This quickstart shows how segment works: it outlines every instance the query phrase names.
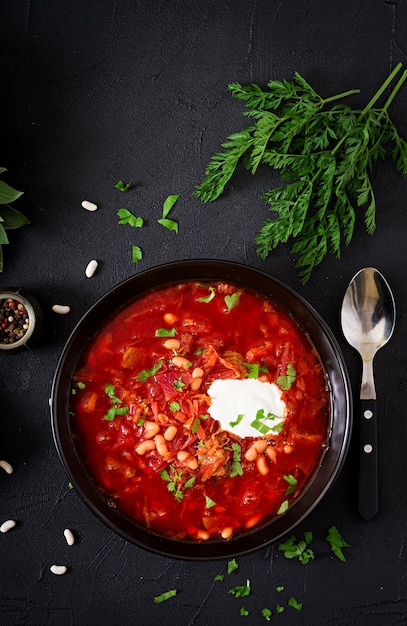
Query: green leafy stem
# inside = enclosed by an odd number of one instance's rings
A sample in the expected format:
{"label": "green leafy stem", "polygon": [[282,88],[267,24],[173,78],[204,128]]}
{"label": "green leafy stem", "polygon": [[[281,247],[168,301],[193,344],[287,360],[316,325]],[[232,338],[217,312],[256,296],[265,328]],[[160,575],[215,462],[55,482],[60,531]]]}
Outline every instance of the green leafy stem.
{"label": "green leafy stem", "polygon": [[[0,272],[3,272],[3,254],[2,245],[9,243],[7,232],[7,230],[16,229],[29,223],[29,221],[23,214],[13,207],[9,205],[15,202],[24,192],[18,191],[0,179]],[[7,171],[5,167],[0,167],[0,175]]]}
{"label": "green leafy stem", "polygon": [[243,101],[248,108],[245,114],[255,122],[238,133],[231,134],[222,146],[224,150],[214,155],[207,166],[203,182],[195,187],[194,195],[204,202],[214,201],[223,193],[239,162],[254,174],[260,165],[268,165],[279,171],[283,184],[266,192],[264,199],[274,215],[266,221],[256,237],[257,253],[264,259],[280,244],[293,240],[292,252],[296,255],[300,278],[304,283],[329,252],[340,258],[342,245],[348,246],[352,239],[358,211],[363,207],[366,230],[372,235],[376,227],[376,201],[371,179],[371,173],[378,160],[389,156],[401,174],[407,176],[407,143],[399,134],[389,116],[388,110],[407,78],[407,70],[403,71],[381,107],[376,104],[396,78],[403,66],[399,62],[363,109],[354,109],[338,101],[361,92],[356,88],[327,98],[321,97],[297,71],[294,82],[272,80],[267,83],[268,91],[256,85],[243,86],[237,83],[230,84],[229,89],[233,97]]}

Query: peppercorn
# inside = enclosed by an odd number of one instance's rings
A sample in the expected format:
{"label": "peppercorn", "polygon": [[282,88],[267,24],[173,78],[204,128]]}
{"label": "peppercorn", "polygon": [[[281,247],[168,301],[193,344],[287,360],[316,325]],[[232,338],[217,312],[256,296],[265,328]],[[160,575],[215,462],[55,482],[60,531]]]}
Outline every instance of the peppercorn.
{"label": "peppercorn", "polygon": [[22,339],[26,333],[29,327],[29,319],[28,314],[23,304],[16,301],[10,298],[0,299],[0,343],[11,344],[16,342]]}

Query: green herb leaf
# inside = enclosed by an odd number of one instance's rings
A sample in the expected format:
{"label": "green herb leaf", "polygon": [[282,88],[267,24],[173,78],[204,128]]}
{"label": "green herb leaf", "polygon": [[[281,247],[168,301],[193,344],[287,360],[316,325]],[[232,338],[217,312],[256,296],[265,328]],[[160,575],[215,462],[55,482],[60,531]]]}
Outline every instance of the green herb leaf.
{"label": "green herb leaf", "polygon": [[30,223],[30,222],[23,214],[13,207],[6,205],[2,205],[0,211],[0,221],[5,229],[16,229],[21,227]]}
{"label": "green herb leaf", "polygon": [[0,181],[0,204],[5,205],[9,204],[13,202],[23,195],[24,192],[18,191],[3,181]]}
{"label": "green herb leaf", "polygon": [[175,412],[180,410],[180,404],[178,402],[174,401],[173,400],[170,404],[170,407],[171,411]]}
{"label": "green herb leaf", "polygon": [[105,394],[114,402],[116,403],[120,403],[121,401],[116,395],[115,388],[113,384],[105,382],[104,387]]}
{"label": "green herb leaf", "polygon": [[247,579],[246,585],[240,585],[233,588],[228,591],[237,598],[244,597],[250,595],[251,589],[250,579]]}
{"label": "green herb leaf", "polygon": [[245,362],[244,365],[248,368],[249,372],[248,371],[247,378],[249,378],[258,379],[259,373],[259,365],[257,364],[253,364]]}
{"label": "green herb leaf", "polygon": [[184,488],[191,488],[194,484],[196,480],[196,476],[192,476],[184,485]]}
{"label": "green herb leaf", "polygon": [[209,292],[208,296],[196,298],[198,302],[207,303],[211,302],[214,298],[216,294],[215,288],[211,286],[208,287],[209,291]]}
{"label": "green herb leaf", "polygon": [[327,537],[327,541],[330,543],[332,551],[338,559],[344,562],[347,561],[343,553],[342,548],[351,547],[351,545],[344,540],[338,530],[336,526],[333,526],[329,528]]}
{"label": "green herb leaf", "polygon": [[178,223],[173,220],[165,218],[162,218],[157,220],[158,223],[168,230],[176,232],[178,235],[179,229]]}
{"label": "green herb leaf", "polygon": [[276,586],[276,591],[279,592],[283,591],[285,588],[284,586],[278,586],[277,588]]}
{"label": "green herb leaf", "polygon": [[272,611],[268,608],[264,608],[261,610],[261,614],[267,621],[271,621],[272,613]]}
{"label": "green herb leaf", "polygon": [[284,606],[277,604],[276,607],[276,613],[279,614],[283,612],[284,612],[285,609]]}
{"label": "green herb leaf", "polygon": [[239,414],[236,420],[232,422],[229,422],[230,427],[234,427],[241,423],[242,419],[244,418],[244,414]]}
{"label": "green herb leaf", "polygon": [[249,615],[249,611],[246,609],[244,608],[246,607],[241,607],[240,610],[240,615],[243,616],[247,616]]}
{"label": "green herb leaf", "polygon": [[227,572],[229,576],[233,571],[236,571],[239,567],[238,562],[235,560],[237,559],[230,559],[232,560],[228,561],[227,568]]}
{"label": "green herb leaf", "polygon": [[226,305],[228,312],[229,312],[239,304],[240,298],[242,293],[243,292],[239,291],[229,295],[224,296],[224,301]]}
{"label": "green herb leaf", "polygon": [[205,495],[205,508],[208,509],[214,507],[212,506],[216,506],[217,503],[209,497],[210,496]]}
{"label": "green herb leaf", "polygon": [[279,544],[279,550],[283,551],[285,558],[291,559],[298,558],[302,564],[306,565],[309,561],[314,559],[314,553],[312,549],[308,547],[313,537],[312,533],[308,531],[309,532],[304,533],[304,540],[296,543],[296,538],[293,534],[286,542]]}
{"label": "green herb leaf", "polygon": [[121,224],[127,224],[133,227],[138,228],[142,228],[144,223],[143,217],[137,217],[128,210],[124,208],[120,208],[117,213],[117,214],[120,219],[118,223]]}
{"label": "green herb leaf", "polygon": [[123,192],[124,192],[128,191],[131,186],[131,183],[129,183],[123,184],[125,183],[121,180],[120,180],[115,184],[115,188]]}
{"label": "green herb leaf", "polygon": [[214,581],[218,581],[223,582],[224,580],[224,576],[225,578],[224,574],[219,574],[214,577]]}
{"label": "green herb leaf", "polygon": [[297,610],[297,611],[301,611],[303,607],[303,604],[298,602],[295,598],[296,597],[290,597],[287,603],[288,605],[289,606]]}
{"label": "green herb leaf", "polygon": [[174,328],[168,329],[164,328],[160,328],[155,330],[155,337],[175,337],[177,333],[176,329]]}
{"label": "green herb leaf", "polygon": [[175,194],[173,195],[169,195],[166,199],[163,204],[162,213],[162,218],[166,218],[171,210],[174,206],[179,198],[179,194]]}
{"label": "green herb leaf", "polygon": [[153,376],[159,371],[163,364],[162,360],[159,360],[153,367],[141,371],[137,379],[141,382],[145,382],[149,377]]}
{"label": "green herb leaf", "polygon": [[[9,204],[15,201],[21,196],[23,192],[18,191],[13,188],[3,181],[0,181],[0,274],[3,270],[3,252],[2,245],[5,245],[9,243],[8,237],[6,233],[6,229],[15,229],[29,223],[28,219],[15,209],[9,206]],[[6,168],[0,167],[0,175],[6,171]]]}
{"label": "green herb leaf", "polygon": [[268,412],[267,417],[264,413],[264,409],[259,409],[256,414],[256,417],[250,424],[254,429],[258,430],[261,434],[266,435],[271,431],[278,432],[283,428],[283,422],[276,425],[269,425],[265,424],[263,420],[273,420],[278,419],[278,416]]}
{"label": "green herb leaf", "polygon": [[277,379],[277,383],[282,390],[289,390],[294,383],[296,379],[296,370],[292,364],[288,364],[286,370],[285,376],[279,376]]}
{"label": "green herb leaf", "polygon": [[288,495],[296,490],[297,486],[297,480],[294,476],[290,475],[283,475],[283,479],[288,483],[288,486],[286,490],[285,495]]}
{"label": "green herb leaf", "polygon": [[278,515],[280,515],[284,513],[288,510],[288,506],[289,506],[288,500],[286,500],[282,502],[277,512]]}
{"label": "green herb leaf", "polygon": [[132,262],[135,263],[139,262],[143,257],[143,255],[142,251],[140,247],[136,245],[132,246]]}
{"label": "green herb leaf", "polygon": [[125,406],[119,406],[122,402],[122,400],[116,396],[115,387],[110,383],[105,382],[104,387],[105,394],[108,396],[112,403],[112,406],[108,409],[107,413],[102,418],[107,421],[114,421],[115,417],[127,414],[129,412],[129,408]]}
{"label": "green herb leaf", "polygon": [[177,594],[177,590],[173,589],[171,590],[163,593],[153,598],[154,603],[158,604],[168,600],[169,599],[173,597]]}
{"label": "green herb leaf", "polygon": [[185,385],[185,384],[180,377],[179,379],[174,380],[173,383],[174,388],[178,391],[182,391],[182,390]]}
{"label": "green herb leaf", "polygon": [[243,475],[243,469],[241,463],[241,447],[238,443],[234,442],[230,445],[233,451],[233,461],[230,470],[230,475],[232,478],[238,475]]}

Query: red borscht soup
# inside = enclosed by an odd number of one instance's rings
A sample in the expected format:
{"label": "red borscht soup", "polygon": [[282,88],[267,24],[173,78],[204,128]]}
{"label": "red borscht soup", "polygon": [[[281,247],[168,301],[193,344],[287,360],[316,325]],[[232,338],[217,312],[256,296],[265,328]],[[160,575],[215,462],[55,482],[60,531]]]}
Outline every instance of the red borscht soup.
{"label": "red borscht soup", "polygon": [[73,438],[80,458],[98,489],[120,512],[156,533],[174,539],[198,541],[213,539],[230,539],[284,513],[304,489],[318,466],[328,442],[330,407],[328,381],[318,356],[305,333],[285,311],[264,296],[231,283],[190,281],[151,290],[115,314],[92,341],[74,375],[71,400]]}

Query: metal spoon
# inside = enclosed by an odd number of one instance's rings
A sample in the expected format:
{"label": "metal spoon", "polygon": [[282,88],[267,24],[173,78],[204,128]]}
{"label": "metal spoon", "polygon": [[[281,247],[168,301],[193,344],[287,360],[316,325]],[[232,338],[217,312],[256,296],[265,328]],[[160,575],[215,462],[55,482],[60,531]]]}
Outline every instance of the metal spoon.
{"label": "metal spoon", "polygon": [[395,321],[395,305],[393,295],[387,282],[381,273],[376,269],[369,267],[361,270],[354,276],[349,285],[345,294],[341,311],[341,322],[344,335],[349,344],[360,353],[363,363],[362,381],[360,395],[361,420],[360,435],[360,457],[358,503],[358,509],[361,516],[366,520],[372,519],[378,511],[377,433],[376,410],[376,394],[373,371],[373,359],[377,351],[388,342],[393,332]]}

